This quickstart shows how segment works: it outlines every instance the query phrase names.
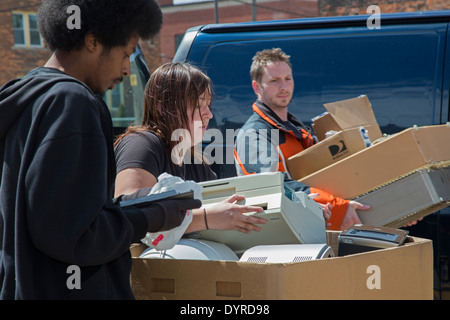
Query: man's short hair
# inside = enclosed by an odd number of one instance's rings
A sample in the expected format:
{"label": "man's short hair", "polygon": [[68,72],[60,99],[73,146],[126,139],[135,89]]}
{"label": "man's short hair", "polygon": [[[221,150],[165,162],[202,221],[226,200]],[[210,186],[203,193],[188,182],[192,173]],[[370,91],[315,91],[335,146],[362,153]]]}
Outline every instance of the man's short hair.
{"label": "man's short hair", "polygon": [[285,53],[279,48],[274,48],[272,49],[267,49],[260,51],[258,51],[252,59],[253,61],[251,66],[250,71],[251,80],[257,81],[259,83],[263,75],[264,68],[268,65],[277,62],[286,62],[292,70],[292,66],[290,62],[290,56]]}
{"label": "man's short hair", "polygon": [[[126,45],[133,35],[138,33],[141,38],[148,39],[159,32],[162,22],[162,14],[156,0],[52,0],[43,0],[37,14],[38,24],[41,35],[52,51],[59,49],[65,51],[77,50],[82,48],[86,34],[92,33],[105,48],[109,49],[113,47]],[[76,5],[79,9],[80,17],[80,28],[69,28],[67,24],[68,20],[74,13],[66,8]]]}

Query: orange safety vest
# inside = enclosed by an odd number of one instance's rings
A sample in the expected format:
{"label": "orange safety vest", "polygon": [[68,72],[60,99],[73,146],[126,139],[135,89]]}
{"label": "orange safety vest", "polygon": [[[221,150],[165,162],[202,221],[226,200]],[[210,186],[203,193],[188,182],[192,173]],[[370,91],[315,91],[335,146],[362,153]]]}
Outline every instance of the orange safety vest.
{"label": "orange safety vest", "polygon": [[[290,177],[290,175],[285,164],[285,159],[286,159],[311,146],[318,142],[316,139],[309,131],[301,127],[299,131],[295,132],[286,127],[269,114],[268,107],[259,102],[255,102],[252,107],[254,112],[257,114],[272,127],[280,130],[280,142],[277,149],[279,160],[277,166],[277,171],[284,172]],[[333,207],[331,211],[332,213],[330,220],[326,222],[331,224],[327,229],[334,230],[338,230],[346,213],[348,207],[349,201],[341,198],[335,197],[327,192],[310,186],[310,193],[318,193],[319,197],[313,200],[319,203],[325,204],[330,203]],[[236,148],[234,148],[235,161],[238,164],[244,175],[253,174],[257,172],[248,172],[238,154]],[[293,115],[289,114],[289,120],[296,126],[303,125]]]}

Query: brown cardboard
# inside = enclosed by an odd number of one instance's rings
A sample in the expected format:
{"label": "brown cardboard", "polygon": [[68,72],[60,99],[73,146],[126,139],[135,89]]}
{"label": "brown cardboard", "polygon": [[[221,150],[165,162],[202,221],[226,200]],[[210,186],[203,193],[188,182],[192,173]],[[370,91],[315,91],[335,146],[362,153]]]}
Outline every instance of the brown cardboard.
{"label": "brown cardboard", "polygon": [[[343,159],[365,148],[366,146],[359,129],[362,125],[368,132],[369,140],[374,141],[382,137],[381,131],[377,123],[367,96],[360,97],[331,103],[323,105],[329,112],[313,120],[313,125],[314,131],[320,142],[315,145],[304,150],[295,155],[288,158],[286,162],[289,172],[292,178],[297,180]],[[331,131],[329,130],[338,132],[331,136],[325,139],[326,132]]]}
{"label": "brown cardboard", "polygon": [[450,160],[450,125],[436,125],[410,128],[389,137],[340,161],[300,179],[305,184],[321,189],[341,198],[352,199],[357,197],[425,166],[438,166]]}
{"label": "brown cardboard", "polygon": [[344,131],[362,126],[369,130],[369,138],[373,141],[381,137],[382,135],[374,114],[371,105],[367,96],[364,95],[359,97],[335,102],[323,104],[327,111],[328,112],[323,115],[314,119],[312,124],[315,133],[320,142],[325,139],[325,133],[330,130],[339,131]]}
{"label": "brown cardboard", "polygon": [[342,130],[339,126],[335,119],[333,117],[329,112],[327,112],[322,115],[313,119],[312,123],[312,127],[314,130],[314,132],[319,141],[325,140],[327,131],[340,131]]}
{"label": "brown cardboard", "polygon": [[[138,251],[134,253],[131,277],[132,289],[137,299],[172,299],[197,300],[230,299],[251,300],[280,299],[284,300],[295,299],[433,299],[433,257],[431,240],[408,237],[408,243],[400,247],[379,250],[341,257],[281,264],[275,263],[268,264],[248,262],[157,259],[144,259],[136,257]],[[336,246],[339,232],[328,232],[329,245]]]}
{"label": "brown cardboard", "polygon": [[372,109],[371,105],[367,96],[364,95],[359,97],[335,102],[324,104],[324,106],[333,117],[336,122],[342,130],[350,129],[359,126],[368,126],[366,125],[378,126],[375,116]]}
{"label": "brown cardboard", "polygon": [[[360,133],[359,128],[355,128],[341,131],[326,139],[321,141],[315,145],[310,147],[287,159],[286,163],[290,174],[293,179],[297,180],[302,178],[317,171],[343,159],[365,148],[365,144]],[[366,128],[366,129],[370,132],[370,128]]]}

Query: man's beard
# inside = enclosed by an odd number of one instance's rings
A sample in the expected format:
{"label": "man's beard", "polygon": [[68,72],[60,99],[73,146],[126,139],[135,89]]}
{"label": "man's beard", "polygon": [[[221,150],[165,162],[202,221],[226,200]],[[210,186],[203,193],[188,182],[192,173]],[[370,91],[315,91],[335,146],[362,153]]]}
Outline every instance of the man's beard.
{"label": "man's beard", "polygon": [[280,103],[275,100],[277,99],[271,99],[268,101],[269,103],[268,105],[273,108],[279,109],[283,109],[288,107],[292,100],[292,96],[285,102]]}

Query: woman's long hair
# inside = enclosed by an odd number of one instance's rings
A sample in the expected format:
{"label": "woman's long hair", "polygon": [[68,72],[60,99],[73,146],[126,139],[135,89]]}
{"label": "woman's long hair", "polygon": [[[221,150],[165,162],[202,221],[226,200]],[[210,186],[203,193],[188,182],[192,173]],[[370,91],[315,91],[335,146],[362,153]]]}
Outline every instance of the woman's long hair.
{"label": "woman's long hair", "polygon": [[173,165],[171,154],[173,148],[177,145],[178,141],[172,141],[171,137],[173,132],[178,129],[184,129],[189,130],[188,110],[190,106],[193,112],[199,112],[199,99],[202,94],[206,92],[212,96],[211,80],[207,75],[197,68],[186,63],[165,63],[153,72],[145,88],[143,120],[141,126],[130,126],[123,135],[119,136],[115,144],[116,144],[126,135],[135,132],[149,130],[155,132],[162,140]]}

